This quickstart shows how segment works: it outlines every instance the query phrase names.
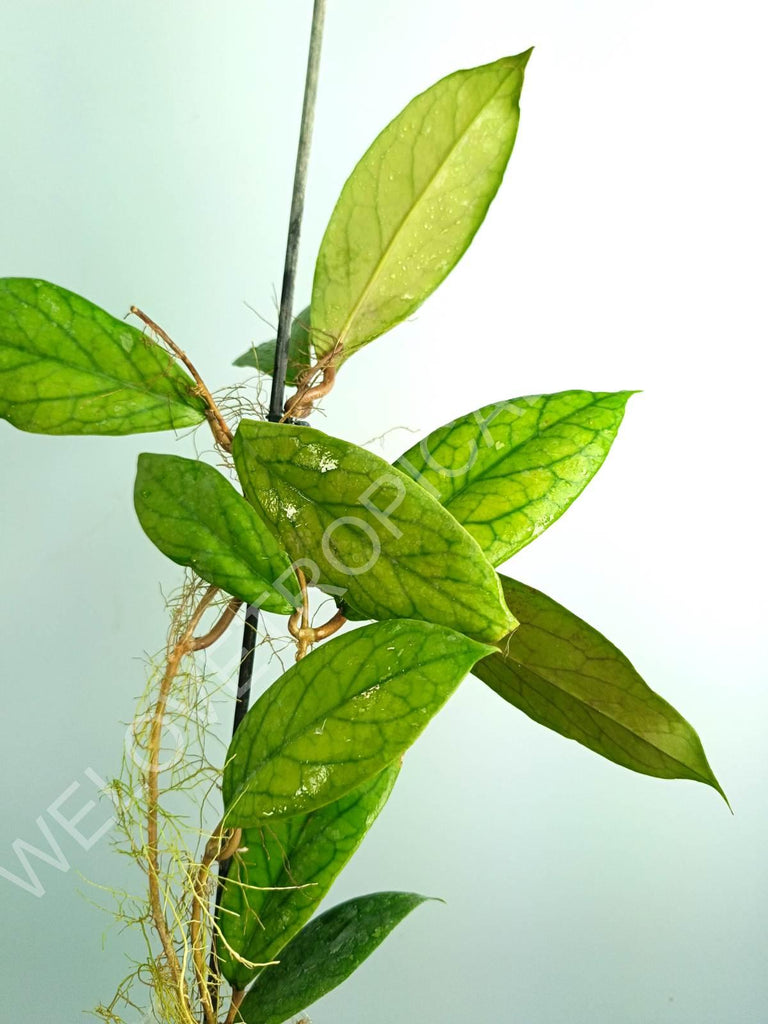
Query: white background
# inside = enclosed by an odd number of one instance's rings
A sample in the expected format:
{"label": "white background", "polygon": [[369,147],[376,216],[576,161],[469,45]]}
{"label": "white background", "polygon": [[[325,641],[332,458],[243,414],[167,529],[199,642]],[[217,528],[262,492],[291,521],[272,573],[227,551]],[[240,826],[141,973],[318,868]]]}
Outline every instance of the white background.
{"label": "white background", "polygon": [[[735,814],[705,787],[633,775],[542,729],[469,679],[409,755],[396,794],[333,893],[334,900],[386,887],[421,891],[447,899],[416,912],[348,983],[313,1009],[315,1024],[513,1022],[517,1024],[756,1024],[766,1020],[766,757],[764,481],[765,208],[765,30],[763,6],[755,2],[504,0],[370,3],[330,0],[296,308],[308,298],[314,255],[341,183],[374,134],[417,92],[450,71],[536,46],[528,71],[519,138],[504,185],[469,255],[417,316],[349,361],[318,425],[359,444],[388,431],[383,450],[393,458],[423,432],[489,401],[568,388],[639,389],[606,466],[568,514],[506,568],[594,623],[630,656],[646,679],[696,725]],[[189,350],[214,388],[244,377],[229,361],[269,332],[245,303],[274,321],[289,203],[310,11],[309,2],[10,0],[0,10],[0,275],[38,276],[66,285],[120,316],[136,301]],[[179,577],[141,535],[130,504],[135,457],[140,450],[169,450],[174,438],[60,439],[24,435],[0,422],[3,813],[0,822],[0,865],[18,873],[13,840],[44,846],[36,819],[45,816],[72,868],[38,867],[47,894],[39,900],[0,877],[2,1019],[67,1022],[112,993],[136,947],[76,891],[93,894],[80,878],[140,884],[104,839],[87,852],[52,822],[45,808],[77,780],[82,786],[63,807],[72,814],[95,793],[85,768],[107,778],[118,770],[124,726],[143,683],[142,653],[160,648],[164,633],[160,589]],[[91,833],[109,814],[102,804],[80,826]]]}

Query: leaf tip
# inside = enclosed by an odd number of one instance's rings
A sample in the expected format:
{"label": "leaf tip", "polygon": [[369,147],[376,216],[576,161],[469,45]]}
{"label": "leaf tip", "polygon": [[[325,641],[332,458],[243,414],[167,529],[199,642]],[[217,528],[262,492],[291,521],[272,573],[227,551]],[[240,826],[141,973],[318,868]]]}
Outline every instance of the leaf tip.
{"label": "leaf tip", "polygon": [[698,774],[698,781],[700,781],[714,790],[721,796],[731,814],[735,813],[725,792],[714,773],[703,750],[703,747],[700,747],[703,760],[703,765]]}
{"label": "leaf tip", "polygon": [[708,785],[716,791],[721,796],[732,816],[735,816],[733,808],[724,790],[713,773],[710,770],[710,778],[706,780]]}

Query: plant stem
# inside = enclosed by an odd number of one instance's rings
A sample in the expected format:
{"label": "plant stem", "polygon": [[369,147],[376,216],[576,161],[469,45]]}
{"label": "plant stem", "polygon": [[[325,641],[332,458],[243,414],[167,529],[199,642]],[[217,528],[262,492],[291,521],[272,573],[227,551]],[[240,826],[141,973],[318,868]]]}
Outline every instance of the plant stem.
{"label": "plant stem", "polygon": [[139,318],[154,333],[164,342],[173,354],[187,369],[195,381],[197,391],[204,401],[206,406],[206,416],[212,431],[215,442],[227,452],[231,451],[232,439],[232,434],[210,391],[196,368],[187,355],[170,337],[165,330],[157,324],[139,308],[134,305],[130,307],[130,312]]}
{"label": "plant stem", "polygon": [[215,586],[210,586],[206,591],[193,612],[181,635],[169,650],[166,666],[152,716],[150,734],[148,742],[149,764],[145,781],[147,793],[147,865],[150,905],[153,922],[160,939],[168,968],[178,993],[181,1007],[187,1007],[187,998],[182,969],[175,950],[172,934],[165,916],[160,886],[159,841],[158,817],[159,813],[159,790],[160,754],[163,723],[172,686],[184,656],[203,647],[202,641],[195,641],[194,632],[218,591]]}
{"label": "plant stem", "polygon": [[288,348],[291,326],[299,244],[316,99],[326,0],[315,0],[314,4],[300,133],[297,155],[285,258],[269,416],[270,421],[279,422],[283,416],[284,395],[288,358]]}
{"label": "plant stem", "polygon": [[246,994],[244,990],[242,991],[235,991],[233,994],[231,1003],[225,1024],[235,1024],[238,1016],[238,1010]]}
{"label": "plant stem", "polygon": [[[254,664],[259,610],[257,605],[247,605],[246,611],[233,722],[232,735],[236,733],[249,707],[251,684]],[[216,930],[226,877],[231,863],[230,858],[219,862],[214,908],[214,926],[212,930],[211,948],[209,960],[209,985],[210,1003],[215,1014],[218,1010],[220,987],[220,977],[217,951]]]}
{"label": "plant stem", "polygon": [[224,838],[225,829],[222,821],[217,827],[207,845],[193,884],[192,915],[190,923],[190,935],[193,963],[204,1015],[205,1024],[217,1024],[217,1009],[213,1002],[211,987],[206,973],[205,956],[202,937],[204,933],[204,905],[206,901],[206,889],[211,866],[215,861],[229,859],[239,846],[242,834],[238,827],[226,842]]}

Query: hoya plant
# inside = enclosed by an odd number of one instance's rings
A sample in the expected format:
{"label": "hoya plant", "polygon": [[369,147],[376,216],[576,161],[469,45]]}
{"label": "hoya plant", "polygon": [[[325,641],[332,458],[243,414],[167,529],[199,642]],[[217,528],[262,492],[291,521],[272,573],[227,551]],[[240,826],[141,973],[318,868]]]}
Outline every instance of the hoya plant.
{"label": "hoya plant", "polygon": [[[217,399],[186,352],[136,306],[131,323],[57,284],[19,277],[0,280],[0,415],[20,430],[53,435],[103,435],[210,430],[207,458],[145,453],[138,460],[134,493],[137,522],[154,546],[188,571],[173,607],[167,649],[153,668],[133,725],[136,756],[111,786],[124,845],[146,875],[146,894],[123,913],[147,936],[147,957],[135,976],[149,986],[150,1013],[161,1022],[282,1024],[347,978],[407,915],[426,902],[425,894],[373,891],[318,913],[329,890],[392,794],[408,750],[470,672],[530,718],[629,770],[660,778],[695,780],[720,790],[694,728],[641,678],[624,653],[571,610],[508,574],[507,563],[568,509],[600,469],[619,431],[631,390],[609,393],[580,390],[525,396],[490,393],[484,408],[465,410],[390,462],[307,423],[348,359],[411,315],[445,279],[474,238],[502,181],[518,129],[520,95],[530,51],[450,74],[413,99],[378,135],[345,182],[319,248],[309,305],[293,317],[294,280],[324,7],[316,5],[277,340],[250,349],[235,362],[272,377],[269,412],[253,401],[248,415]],[[203,654],[245,615],[233,741],[215,764],[206,752],[204,707],[212,694]],[[270,613],[271,638],[288,637],[296,659],[246,711],[262,614]],[[96,1013],[114,1022],[140,997],[127,981]],[[201,730],[179,758],[169,758],[167,730],[192,721]],[[186,800],[205,828],[189,830]]]}

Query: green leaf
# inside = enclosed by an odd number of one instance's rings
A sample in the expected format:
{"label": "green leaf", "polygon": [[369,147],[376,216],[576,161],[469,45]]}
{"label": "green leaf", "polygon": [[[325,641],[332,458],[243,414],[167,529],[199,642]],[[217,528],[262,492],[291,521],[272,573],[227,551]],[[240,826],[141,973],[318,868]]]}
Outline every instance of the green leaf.
{"label": "green leaf", "polygon": [[[286,384],[295,385],[301,373],[311,365],[311,356],[309,328],[311,308],[307,307],[294,318],[290,332],[288,354],[288,367],[286,377]],[[271,376],[273,372],[276,347],[276,339],[272,339],[249,349],[234,361],[234,365],[240,367],[254,367],[260,372]]]}
{"label": "green leaf", "polygon": [[233,443],[233,457],[246,495],[274,531],[299,568],[303,567],[312,585],[320,585],[328,592],[340,595],[365,619],[416,618],[445,625],[482,640],[496,641],[515,625],[507,610],[496,575],[477,544],[439,503],[400,471],[370,452],[310,428],[242,420]]}
{"label": "green leaf", "polygon": [[205,463],[176,456],[145,454],[139,456],[133,502],[141,525],[150,540],[168,557],[179,564],[191,567],[200,577],[230,594],[267,611],[288,614],[295,609],[288,596],[298,594],[299,587],[289,559],[252,507],[218,471]]}
{"label": "green leaf", "polygon": [[331,217],[318,254],[311,301],[313,337],[316,351],[321,357],[340,345],[342,360],[413,313],[450,272],[472,241],[500,184],[515,141],[519,117],[519,99],[529,52],[449,75],[415,98],[378,136],[347,180]]}
{"label": "green leaf", "polygon": [[330,909],[308,924],[283,950],[278,964],[264,969],[257,978],[240,1007],[240,1014],[245,1024],[280,1024],[319,999],[347,979],[374,951],[395,927],[414,909],[430,898],[413,893],[381,892],[355,898]]}
{"label": "green leaf", "polygon": [[133,327],[66,289],[36,279],[0,278],[0,416],[19,429],[37,433],[65,435],[117,435],[184,428],[204,421],[204,402],[194,394],[194,384],[170,354]]}
{"label": "green leaf", "polygon": [[358,847],[389,797],[401,765],[397,762],[339,800],[306,815],[299,815],[244,830],[241,846],[231,865],[223,894],[220,921],[224,942],[219,942],[219,959],[224,977],[237,989],[244,989],[259,968],[247,968],[228,954],[227,945],[252,964],[263,964],[272,960],[310,918],[347,862]]}
{"label": "green leaf", "polygon": [[443,627],[410,620],[392,620],[365,626],[328,641],[292,667],[265,692],[247,714],[232,740],[226,760],[222,791],[228,824],[243,827],[262,825],[266,820],[306,813],[339,799],[397,759],[417,738],[475,662],[494,650]]}
{"label": "green leaf", "polygon": [[547,596],[525,584],[501,576],[505,595],[521,624],[499,652],[479,663],[472,672],[502,697],[537,722],[633,771],[661,778],[682,778],[706,783],[725,796],[711,770],[700,741],[692,726],[666,701],[650,689],[625,656],[599,632]]}
{"label": "green leaf", "polygon": [[518,398],[483,407],[435,430],[394,463],[433,494],[479,543],[489,561],[497,566],[536,538],[561,515],[580,494],[603,463],[620,426],[631,391],[612,393],[568,391],[555,394]]}

